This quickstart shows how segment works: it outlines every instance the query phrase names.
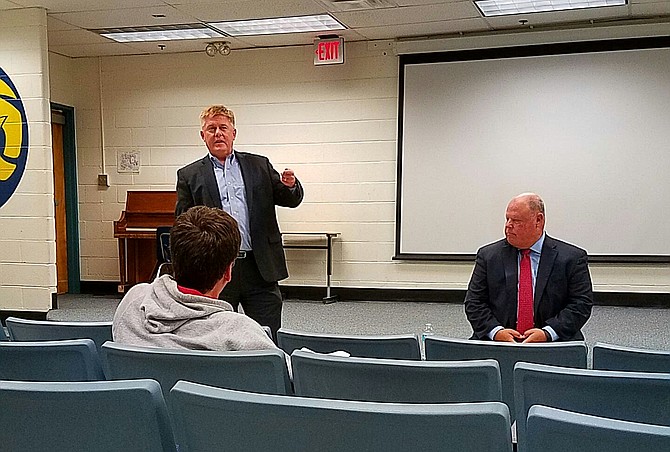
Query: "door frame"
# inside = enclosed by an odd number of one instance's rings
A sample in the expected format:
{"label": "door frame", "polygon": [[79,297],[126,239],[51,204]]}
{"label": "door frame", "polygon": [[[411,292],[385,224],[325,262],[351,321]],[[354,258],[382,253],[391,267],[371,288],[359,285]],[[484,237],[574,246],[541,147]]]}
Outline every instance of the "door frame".
{"label": "door frame", "polygon": [[77,168],[74,107],[51,102],[51,109],[60,111],[66,119],[63,128],[63,143],[66,210],[67,245],[68,285],[68,293],[80,293],[80,283],[79,227],[78,212],[78,191]]}

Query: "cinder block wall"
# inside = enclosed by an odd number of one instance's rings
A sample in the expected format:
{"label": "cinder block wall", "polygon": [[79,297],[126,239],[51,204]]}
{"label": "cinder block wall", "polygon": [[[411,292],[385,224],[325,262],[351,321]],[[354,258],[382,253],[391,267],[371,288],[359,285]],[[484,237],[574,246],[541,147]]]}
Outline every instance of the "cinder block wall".
{"label": "cinder block wall", "polygon": [[[16,311],[47,311],[51,306],[51,294],[55,291],[56,281],[55,258],[55,231],[49,95],[49,70],[47,62],[47,30],[45,9],[35,9],[0,11],[0,67],[9,77],[20,95],[28,122],[29,148],[25,172],[16,190],[7,203],[0,208],[0,303],[0,309]],[[4,99],[0,96],[0,108],[0,116],[4,108],[10,108]]]}
{"label": "cinder block wall", "polygon": [[[198,115],[202,108],[213,103],[225,103],[237,113],[237,149],[267,155],[278,170],[291,166],[306,188],[305,202],[297,209],[279,209],[280,227],[286,231],[333,231],[342,233],[335,246],[333,286],[364,288],[403,288],[466,289],[473,263],[436,263],[392,261],[394,252],[398,58],[365,43],[347,43],[346,64],[314,68],[311,46],[235,51],[228,57],[209,58],[204,53],[71,59],[51,54],[52,100],[76,107],[79,183],[81,274],[84,281],[118,281],[117,247],[111,223],[119,218],[127,190],[174,190],[177,168],[205,155],[206,149],[200,139]],[[669,266],[591,265],[596,291],[670,292]],[[318,286],[325,282],[325,253],[317,250],[287,250],[291,277],[284,284]],[[121,174],[115,169],[119,152],[139,151],[142,165],[139,174]],[[105,190],[97,188],[96,177],[102,170],[110,175],[111,186]],[[99,94],[103,100],[104,154],[100,146]],[[504,205],[490,214],[501,217],[501,236]]]}

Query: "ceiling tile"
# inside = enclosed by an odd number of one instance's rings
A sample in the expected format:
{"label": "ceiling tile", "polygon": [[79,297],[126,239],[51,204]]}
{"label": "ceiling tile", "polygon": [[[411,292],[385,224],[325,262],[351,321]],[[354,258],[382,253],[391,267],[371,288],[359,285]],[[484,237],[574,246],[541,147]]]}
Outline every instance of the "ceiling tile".
{"label": "ceiling tile", "polygon": [[81,44],[74,45],[50,46],[48,51],[75,58],[78,57],[88,57],[139,54],[137,50],[123,44],[111,42],[110,43],[90,44],[81,45]]}
{"label": "ceiling tile", "polygon": [[[153,7],[127,8],[111,9],[99,11],[89,11],[62,13],[51,14],[54,18],[82,28],[92,29],[158,25],[179,24],[183,24],[197,22],[194,18],[184,14],[169,6],[165,6]],[[151,14],[163,14],[167,17],[161,18],[154,18]]]}
{"label": "ceiling tile", "polygon": [[6,0],[0,0],[0,10],[5,10],[19,8],[23,6],[16,3]]}
{"label": "ceiling tile", "polygon": [[414,6],[427,5],[444,4],[453,3],[461,0],[452,0],[448,1],[440,0],[393,0],[400,6]]}
{"label": "ceiling tile", "polygon": [[111,9],[121,9],[154,6],[165,6],[165,2],[158,0],[118,0],[106,1],[84,0],[12,0],[12,1],[25,7],[42,7],[47,9],[48,13],[68,12],[99,11]]}
{"label": "ceiling tile", "polygon": [[58,31],[75,30],[80,28],[54,18],[53,16],[47,15],[47,27],[48,31]]}
{"label": "ceiling tile", "polygon": [[665,2],[645,3],[636,5],[636,4],[631,5],[631,12],[634,17],[641,16],[670,15],[670,2]]}
{"label": "ceiling tile", "polygon": [[453,34],[461,32],[469,32],[486,31],[490,30],[488,24],[482,18],[462,19],[450,21],[432,22],[428,23],[399,25],[392,28],[386,27],[371,27],[356,29],[360,34],[371,40],[400,38],[419,37],[434,35],[442,35]]}
{"label": "ceiling tile", "polygon": [[48,30],[48,38],[49,46],[71,45],[75,45],[79,44],[83,45],[88,44],[95,44],[108,43],[109,40],[93,32],[81,29],[76,29],[74,30],[56,31]]}
{"label": "ceiling tile", "polygon": [[[268,35],[258,36],[246,36],[238,38],[251,46],[256,47],[288,46],[295,45],[308,45],[313,43],[316,38],[321,34],[318,33],[297,33],[293,34],[289,34],[269,36]],[[328,34],[333,34],[344,37],[345,41],[350,42],[364,40],[365,38],[359,34],[351,30],[338,30]]]}
{"label": "ceiling tile", "polygon": [[[202,52],[205,57],[206,55],[204,51],[207,44],[211,42],[224,41],[228,42],[233,50],[250,47],[246,43],[234,38],[222,38],[220,39],[205,39],[185,40],[173,41],[151,42],[135,42],[127,43],[127,46],[136,49],[142,53],[164,53],[187,52]],[[162,49],[158,46],[164,46]]]}
{"label": "ceiling tile", "polygon": [[253,19],[318,14],[326,12],[324,8],[318,5],[313,0],[286,0],[282,1],[270,0],[251,1],[247,0],[228,0],[224,2],[217,2],[213,1],[205,2],[191,2],[175,5],[175,8],[184,13],[205,22]]}
{"label": "ceiling tile", "polygon": [[619,7],[614,7],[583,9],[579,10],[561,11],[541,13],[491,17],[485,19],[496,29],[515,27],[520,27],[520,20],[526,20],[525,27],[566,23],[587,23],[591,20],[606,19],[620,17],[626,17],[629,15],[628,6],[623,6]]}
{"label": "ceiling tile", "polygon": [[468,1],[462,1],[446,4],[441,4],[422,6],[352,12],[343,12],[335,14],[336,18],[348,27],[355,28],[362,27],[391,26],[432,22],[442,20],[453,20],[479,17],[479,13],[472,3]]}

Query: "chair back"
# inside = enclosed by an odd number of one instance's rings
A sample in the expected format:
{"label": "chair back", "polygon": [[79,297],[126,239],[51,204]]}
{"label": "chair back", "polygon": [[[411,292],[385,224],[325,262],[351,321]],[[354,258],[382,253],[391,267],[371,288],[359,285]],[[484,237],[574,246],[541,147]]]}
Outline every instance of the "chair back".
{"label": "chair back", "polygon": [[180,381],[171,391],[172,403],[170,404],[176,437],[182,451],[191,452],[218,450],[225,444],[229,450],[316,451],[383,451],[387,452],[415,450],[478,450],[511,452],[512,448],[508,409],[501,402],[489,402],[466,404],[395,404],[302,398],[303,397],[256,394],[216,388]]}
{"label": "chair back", "polygon": [[623,421],[571,412],[539,405],[535,405],[530,408],[527,421],[528,450],[548,452],[580,451],[587,452],[627,452],[637,450],[660,451],[670,451],[670,427]]}
{"label": "chair back", "polygon": [[171,263],[170,242],[170,236],[171,226],[160,226],[156,228],[156,255],[158,264],[165,263]]}
{"label": "chair back", "polygon": [[99,352],[103,343],[112,340],[112,322],[76,322],[44,321],[23,319],[14,317],[7,317],[6,323],[10,336],[13,341],[45,341],[75,339],[87,338],[93,340]]}
{"label": "chair back", "polygon": [[9,337],[6,332],[4,327],[0,321],[0,341],[9,341]]}
{"label": "chair back", "polygon": [[286,353],[291,354],[294,350],[304,348],[320,353],[330,353],[336,351],[346,351],[352,356],[374,358],[421,360],[419,340],[416,335],[407,334],[403,335],[367,336],[336,335],[316,333],[306,333],[280,329],[277,333],[277,343]]}
{"label": "chair back", "polygon": [[102,360],[109,379],[151,378],[159,382],[166,395],[178,380],[184,380],[219,387],[275,394],[290,394],[292,390],[284,353],[280,350],[225,351],[227,352],[143,347],[110,342],[106,342],[102,348]]}
{"label": "chair back", "polygon": [[106,380],[95,344],[89,339],[74,339],[59,341],[16,342],[0,342],[0,380],[49,381],[87,381]]}
{"label": "chair back", "polygon": [[526,451],[526,420],[530,407],[534,405],[542,405],[585,414],[629,421],[670,426],[670,374],[658,373],[626,372],[585,369],[576,369],[527,363],[518,363],[514,370],[514,379],[517,416],[517,435],[520,452]]}
{"label": "chair back", "polygon": [[134,451],[176,451],[173,434],[164,399],[157,382],[148,380],[130,381],[66,382],[38,382],[0,381],[0,449],[11,451],[66,451],[79,452]]}
{"label": "chair back", "polygon": [[596,343],[593,348],[593,368],[601,370],[635,371],[644,372],[657,372],[670,373],[670,351],[653,350],[627,347],[602,343]]}
{"label": "chair back", "polygon": [[340,357],[296,350],[291,356],[295,394],[304,397],[383,402],[414,403],[444,403],[502,401],[500,373],[498,363],[494,360],[460,361],[425,361],[380,359],[374,358]]}
{"label": "chair back", "polygon": [[425,338],[425,352],[427,360],[452,360],[493,359],[497,360],[500,366],[503,400],[509,407],[513,420],[515,416],[514,407],[514,380],[513,373],[514,365],[518,362],[527,362],[548,364],[566,367],[587,368],[587,347],[585,343],[580,341],[533,344],[517,344],[488,341],[446,338],[433,336]]}

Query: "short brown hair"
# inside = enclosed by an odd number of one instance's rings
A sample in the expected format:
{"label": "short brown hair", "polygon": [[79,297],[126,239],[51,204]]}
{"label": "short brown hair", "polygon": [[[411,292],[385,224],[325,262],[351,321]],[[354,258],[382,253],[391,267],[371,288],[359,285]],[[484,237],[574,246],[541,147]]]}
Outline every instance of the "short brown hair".
{"label": "short brown hair", "polygon": [[200,115],[201,127],[204,125],[206,119],[219,115],[227,117],[230,121],[233,127],[235,127],[235,116],[233,111],[222,105],[212,105],[203,110]]}
{"label": "short brown hair", "polygon": [[204,206],[195,206],[180,215],[175,221],[170,233],[170,247],[174,278],[179,285],[205,293],[212,289],[216,283],[225,273],[227,268],[236,258],[239,252],[241,237],[236,220],[223,210]]}

